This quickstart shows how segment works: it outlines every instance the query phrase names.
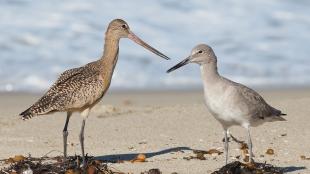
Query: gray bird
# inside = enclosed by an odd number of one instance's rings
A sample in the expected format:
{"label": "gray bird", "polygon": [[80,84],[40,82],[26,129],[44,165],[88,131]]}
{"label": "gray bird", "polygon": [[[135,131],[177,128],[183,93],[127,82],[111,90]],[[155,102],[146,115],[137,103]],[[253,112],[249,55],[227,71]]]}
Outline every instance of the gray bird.
{"label": "gray bird", "polygon": [[84,133],[85,121],[88,116],[90,111],[101,99],[109,88],[114,69],[118,59],[119,47],[119,42],[121,38],[128,38],[159,56],[168,60],[169,58],[143,41],[132,32],[126,22],[121,19],[116,19],[111,21],[105,34],[105,41],[103,54],[99,60],[87,64],[81,67],[70,69],[62,73],[56,82],[48,90],[43,97],[42,97],[29,108],[20,114],[21,118],[24,120],[28,119],[34,116],[48,114],[56,112],[67,112],[66,120],[63,131],[64,159],[67,157],[67,139],[68,133],[67,129],[70,118],[73,112],[79,112],[83,118],[80,134],[79,138],[80,142],[83,160],[83,164],[85,167],[84,140]]}
{"label": "gray bird", "polygon": [[224,130],[225,140],[224,148],[225,152],[225,162],[227,165],[228,157],[228,145],[227,134],[228,128],[235,125],[243,127],[247,129],[248,137],[248,146],[250,151],[249,158],[251,163],[253,155],[252,148],[252,143],[250,133],[250,127],[255,127],[265,122],[282,121],[286,121],[281,115],[287,115],[271,106],[255,91],[241,84],[232,81],[223,77],[218,73],[217,66],[217,58],[211,47],[205,44],[200,44],[193,48],[190,55],[184,60],[171,68],[167,71],[168,73],[177,69],[189,63],[195,63],[200,65],[201,75],[203,81],[205,102],[208,109],[214,117],[214,118],[220,122]]}

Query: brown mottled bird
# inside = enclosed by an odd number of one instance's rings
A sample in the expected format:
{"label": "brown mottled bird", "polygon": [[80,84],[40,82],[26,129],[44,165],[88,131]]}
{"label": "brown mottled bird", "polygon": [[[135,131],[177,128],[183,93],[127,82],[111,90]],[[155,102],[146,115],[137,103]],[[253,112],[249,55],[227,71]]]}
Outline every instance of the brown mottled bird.
{"label": "brown mottled bird", "polygon": [[67,116],[63,131],[64,157],[66,160],[67,152],[67,139],[68,133],[67,129],[70,118],[73,112],[79,112],[83,118],[82,125],[79,138],[81,146],[83,160],[83,164],[85,167],[84,144],[84,133],[85,121],[89,114],[89,113],[93,106],[97,104],[107,91],[110,85],[113,72],[118,59],[119,45],[120,38],[128,38],[159,56],[168,60],[169,58],[143,41],[130,30],[128,25],[123,19],[116,19],[111,21],[105,34],[105,41],[103,54],[99,60],[87,64],[81,67],[70,69],[62,73],[58,79],[45,94],[45,95],[41,98],[29,108],[20,114],[21,118],[24,120],[28,119],[34,116],[48,114],[56,112],[67,112]]}

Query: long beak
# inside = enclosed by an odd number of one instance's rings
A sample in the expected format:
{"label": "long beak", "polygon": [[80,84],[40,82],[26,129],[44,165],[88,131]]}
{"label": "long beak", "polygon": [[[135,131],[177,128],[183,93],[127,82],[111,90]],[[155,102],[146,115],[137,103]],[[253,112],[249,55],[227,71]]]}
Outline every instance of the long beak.
{"label": "long beak", "polygon": [[129,31],[128,38],[132,40],[138,44],[152,52],[157,55],[167,60],[171,59],[170,58],[157,50],[146,43],[133,33],[134,32]]}
{"label": "long beak", "polygon": [[168,70],[167,69],[167,73],[169,73],[185,65],[189,63],[190,59],[190,56],[188,57],[179,63],[174,66]]}

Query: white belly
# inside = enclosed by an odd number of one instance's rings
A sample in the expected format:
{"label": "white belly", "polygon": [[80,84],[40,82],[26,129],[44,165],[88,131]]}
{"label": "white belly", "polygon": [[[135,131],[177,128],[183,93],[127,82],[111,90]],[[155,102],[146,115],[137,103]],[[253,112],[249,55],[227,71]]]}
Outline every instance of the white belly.
{"label": "white belly", "polygon": [[214,88],[211,90],[205,89],[205,101],[207,106],[209,110],[212,114],[223,126],[227,128],[234,125],[243,125],[247,123],[246,116],[245,118],[243,108],[239,107],[239,106],[234,100],[234,96],[232,96],[233,92],[229,89]]}

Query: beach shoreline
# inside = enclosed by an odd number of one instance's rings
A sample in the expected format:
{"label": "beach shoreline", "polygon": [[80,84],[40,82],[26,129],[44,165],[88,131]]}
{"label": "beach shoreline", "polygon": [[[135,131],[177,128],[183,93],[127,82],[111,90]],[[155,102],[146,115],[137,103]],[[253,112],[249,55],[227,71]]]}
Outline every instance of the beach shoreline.
{"label": "beach shoreline", "polygon": [[[113,168],[125,172],[139,173],[154,168],[158,168],[164,173],[209,173],[224,165],[224,155],[215,156],[206,155],[207,160],[189,160],[183,159],[194,154],[191,149],[208,150],[213,148],[223,151],[222,135],[222,129],[220,125],[209,113],[204,105],[202,89],[195,90],[141,91],[125,91],[111,90],[93,110],[86,122],[85,139],[85,150],[90,155],[105,159],[118,158],[122,160],[128,160],[137,154],[144,153],[147,157],[147,162],[141,163],[132,163],[128,162],[108,164]],[[310,173],[310,161],[301,159],[302,155],[310,158],[310,106],[310,88],[258,90],[268,103],[287,114],[287,122],[278,122],[268,123],[256,128],[252,128],[253,149],[255,158],[258,162],[266,162],[280,167],[289,168],[294,173]],[[0,152],[0,158],[4,159],[17,155],[29,155],[40,157],[53,150],[52,156],[62,155],[62,130],[65,119],[65,113],[57,113],[50,115],[36,117],[27,121],[21,121],[17,115],[28,107],[39,98],[42,93],[38,94],[20,92],[22,93],[0,93],[0,133],[1,137]],[[68,151],[69,155],[80,154],[80,149],[78,135],[82,118],[75,113],[69,124]],[[235,160],[240,153],[238,144],[231,142],[229,152],[231,161]],[[246,132],[243,128],[233,127],[231,133],[242,140],[246,140]],[[275,150],[275,155],[264,154],[269,147]],[[298,167],[307,167],[304,170]]]}

